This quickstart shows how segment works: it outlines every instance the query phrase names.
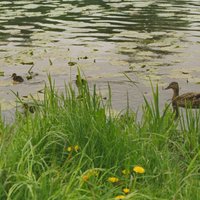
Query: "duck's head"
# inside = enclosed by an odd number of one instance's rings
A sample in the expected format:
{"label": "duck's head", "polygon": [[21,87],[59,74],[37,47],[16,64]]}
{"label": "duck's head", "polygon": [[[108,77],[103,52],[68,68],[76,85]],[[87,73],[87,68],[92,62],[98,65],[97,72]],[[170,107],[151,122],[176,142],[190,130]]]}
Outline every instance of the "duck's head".
{"label": "duck's head", "polygon": [[16,77],[18,75],[15,73],[13,73],[11,77]]}
{"label": "duck's head", "polygon": [[166,90],[170,89],[177,90],[179,89],[179,86],[177,82],[172,82],[168,85],[169,86],[164,89]]}

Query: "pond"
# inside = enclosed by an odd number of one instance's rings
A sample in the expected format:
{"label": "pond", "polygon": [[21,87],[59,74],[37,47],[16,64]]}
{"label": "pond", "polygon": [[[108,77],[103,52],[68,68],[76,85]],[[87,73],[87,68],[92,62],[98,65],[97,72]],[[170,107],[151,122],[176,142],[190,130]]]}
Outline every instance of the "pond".
{"label": "pond", "polygon": [[[0,99],[2,110],[11,110],[15,105],[15,97],[11,91],[18,92],[19,96],[27,96],[31,93],[36,97],[47,79],[47,74],[51,74],[60,90],[64,89],[64,82],[74,82],[78,67],[83,71],[90,85],[96,83],[103,95],[108,96],[107,87],[109,81],[112,89],[114,109],[123,109],[127,103],[127,92],[131,108],[137,108],[142,102],[143,94],[151,98],[150,79],[159,85],[163,105],[171,96],[171,92],[162,91],[163,87],[173,80],[177,80],[182,88],[181,92],[191,90],[200,91],[200,31],[200,0],[146,0],[142,1],[136,0],[39,0],[32,1],[16,0],[9,1],[0,0]],[[19,84],[13,84],[11,77],[13,72],[26,77],[30,67],[38,76]],[[124,74],[125,72],[136,84],[131,83]]]}

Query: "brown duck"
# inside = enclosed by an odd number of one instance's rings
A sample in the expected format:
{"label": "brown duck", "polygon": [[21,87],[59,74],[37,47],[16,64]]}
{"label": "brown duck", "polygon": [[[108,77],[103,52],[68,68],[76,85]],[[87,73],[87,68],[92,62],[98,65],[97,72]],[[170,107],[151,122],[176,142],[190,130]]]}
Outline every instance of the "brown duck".
{"label": "brown duck", "polygon": [[191,92],[185,93],[181,95],[179,95],[179,86],[177,82],[171,82],[167,88],[164,89],[168,90],[166,89],[172,89],[173,91],[172,103],[173,109],[176,113],[176,117],[177,117],[179,113],[178,112],[178,107],[195,108],[200,108],[200,93]]}

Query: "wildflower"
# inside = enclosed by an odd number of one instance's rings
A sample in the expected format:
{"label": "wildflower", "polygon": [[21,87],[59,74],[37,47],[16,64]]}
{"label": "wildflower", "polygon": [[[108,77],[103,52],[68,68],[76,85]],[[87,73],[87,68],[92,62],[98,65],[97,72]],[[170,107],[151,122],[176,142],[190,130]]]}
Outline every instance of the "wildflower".
{"label": "wildflower", "polygon": [[67,151],[70,152],[73,150],[73,146],[72,148],[71,146],[67,148]]}
{"label": "wildflower", "polygon": [[78,145],[74,146],[74,149],[76,152],[80,149]]}
{"label": "wildflower", "polygon": [[123,195],[119,195],[114,198],[120,200],[125,198],[125,196]]}
{"label": "wildflower", "polygon": [[124,188],[123,191],[126,195],[127,194],[130,192],[130,189],[128,188]]}
{"label": "wildflower", "polygon": [[129,173],[131,172],[127,169],[123,169],[125,170],[122,170],[122,174],[127,175],[131,174]]}
{"label": "wildflower", "polygon": [[109,182],[114,183],[118,182],[120,180],[116,177],[109,177],[108,180]]}
{"label": "wildflower", "polygon": [[83,181],[87,182],[89,180],[89,176],[87,175],[83,175],[82,177]]}
{"label": "wildflower", "polygon": [[141,174],[145,173],[145,169],[143,167],[139,166],[135,166],[133,169],[134,172]]}

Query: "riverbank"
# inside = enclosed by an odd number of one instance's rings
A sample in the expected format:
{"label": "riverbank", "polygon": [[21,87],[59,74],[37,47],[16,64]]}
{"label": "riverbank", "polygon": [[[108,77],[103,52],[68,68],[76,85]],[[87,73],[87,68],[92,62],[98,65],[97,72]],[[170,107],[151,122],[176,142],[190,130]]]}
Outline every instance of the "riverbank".
{"label": "riverbank", "polygon": [[152,103],[145,99],[141,119],[137,120],[137,114],[127,108],[124,113],[112,114],[111,98],[104,100],[94,87],[91,93],[86,82],[80,81],[77,92],[71,85],[66,86],[65,92],[61,94],[57,92],[51,79],[49,77],[49,84],[44,90],[44,101],[33,100],[30,107],[25,107],[24,113],[16,112],[16,121],[11,125],[5,124],[1,118],[0,127],[0,199],[68,199],[72,200],[83,199],[135,199],[139,200],[150,199],[199,199],[199,170],[200,166],[199,151],[199,112],[193,113],[186,110],[186,118],[175,119],[170,107],[166,105],[164,109],[160,111],[158,88],[152,89],[153,97]]}

